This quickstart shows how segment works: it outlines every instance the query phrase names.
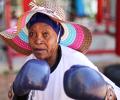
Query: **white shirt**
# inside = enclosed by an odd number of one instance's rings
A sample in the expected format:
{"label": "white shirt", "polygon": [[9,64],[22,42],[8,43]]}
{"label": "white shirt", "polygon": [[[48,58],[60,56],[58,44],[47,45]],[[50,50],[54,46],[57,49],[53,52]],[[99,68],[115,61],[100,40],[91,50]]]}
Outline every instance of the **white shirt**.
{"label": "white shirt", "polygon": [[[118,99],[119,100],[120,96],[120,88],[119,88],[111,81],[98,70],[98,69],[86,56],[79,52],[67,47],[63,46],[61,46],[61,51],[62,51],[61,55],[62,53],[61,59],[56,69],[51,73],[48,84],[45,90],[43,91],[37,90],[33,90],[30,92],[28,100],[74,100],[70,98],[65,94],[63,86],[63,80],[64,74],[72,65],[76,65],[76,64],[88,66],[91,68],[92,68],[98,71],[108,83],[112,85],[115,90],[115,93]],[[31,59],[36,59],[36,57],[32,54],[28,57],[27,61]]]}

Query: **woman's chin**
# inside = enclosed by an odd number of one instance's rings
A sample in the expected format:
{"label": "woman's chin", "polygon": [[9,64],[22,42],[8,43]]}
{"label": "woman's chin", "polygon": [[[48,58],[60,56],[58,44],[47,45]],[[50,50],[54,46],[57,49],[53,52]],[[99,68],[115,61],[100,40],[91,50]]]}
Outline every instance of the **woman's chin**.
{"label": "woman's chin", "polygon": [[42,60],[48,59],[46,58],[48,57],[44,54],[35,54],[36,58]]}

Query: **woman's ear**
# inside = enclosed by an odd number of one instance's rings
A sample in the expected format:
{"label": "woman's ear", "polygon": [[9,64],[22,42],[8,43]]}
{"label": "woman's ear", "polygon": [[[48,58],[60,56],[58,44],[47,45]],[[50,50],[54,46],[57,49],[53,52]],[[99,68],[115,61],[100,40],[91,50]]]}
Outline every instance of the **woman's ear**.
{"label": "woman's ear", "polygon": [[105,100],[117,100],[113,87],[111,85],[107,85],[107,90]]}

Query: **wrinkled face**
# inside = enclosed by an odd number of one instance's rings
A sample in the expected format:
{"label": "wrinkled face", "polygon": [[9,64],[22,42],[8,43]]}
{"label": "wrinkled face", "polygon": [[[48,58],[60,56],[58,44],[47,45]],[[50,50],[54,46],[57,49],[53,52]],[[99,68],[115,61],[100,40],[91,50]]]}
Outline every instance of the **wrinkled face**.
{"label": "wrinkled face", "polygon": [[55,31],[54,31],[52,27],[47,24],[43,23],[38,23],[40,22],[33,24],[29,30],[29,45],[30,45],[35,56],[39,59],[47,60],[52,58],[53,56],[54,58],[54,54],[57,53],[58,44],[57,41],[57,35]]}

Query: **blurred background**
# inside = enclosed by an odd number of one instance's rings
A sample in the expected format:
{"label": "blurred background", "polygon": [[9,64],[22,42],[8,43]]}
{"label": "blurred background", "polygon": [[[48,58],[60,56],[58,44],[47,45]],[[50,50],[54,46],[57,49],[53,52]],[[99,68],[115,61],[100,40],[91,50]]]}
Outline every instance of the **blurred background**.
{"label": "blurred background", "polygon": [[[93,38],[93,40],[89,50],[88,51],[86,55],[99,69],[102,73],[103,73],[113,81],[120,87],[120,36],[120,11],[118,11],[120,8],[120,0],[56,0],[61,6],[62,6],[66,13],[66,16],[67,20],[75,22],[83,25],[87,27],[91,30]],[[10,86],[16,74],[19,70],[23,64],[26,57],[26,56],[19,54],[12,49],[8,46],[1,40],[0,41],[0,100],[8,100],[7,94]],[[28,5],[31,0],[0,0],[0,31],[4,31],[4,30],[15,26],[17,22],[18,17],[22,14],[30,9]],[[54,2],[55,0],[50,0],[52,1],[50,2]]]}

